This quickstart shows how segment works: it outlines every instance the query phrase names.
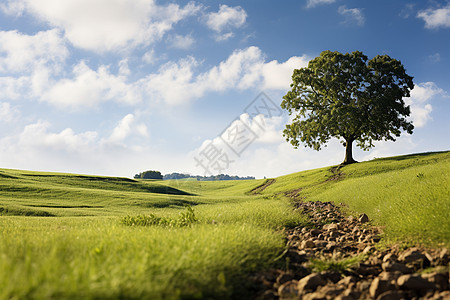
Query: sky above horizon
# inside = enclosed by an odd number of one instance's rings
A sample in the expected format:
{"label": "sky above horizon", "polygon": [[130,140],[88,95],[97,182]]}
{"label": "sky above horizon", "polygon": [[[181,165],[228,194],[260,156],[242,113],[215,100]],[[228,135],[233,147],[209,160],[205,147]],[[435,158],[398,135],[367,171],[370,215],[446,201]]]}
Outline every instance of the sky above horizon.
{"label": "sky above horizon", "polygon": [[147,170],[158,170],[165,174],[175,172],[203,175],[223,173],[242,176],[273,177],[313,168],[339,164],[344,159],[344,147],[335,139],[319,152],[303,147],[295,150],[281,135],[290,117],[278,107],[289,88],[293,69],[307,66],[308,61],[326,50],[343,52],[361,51],[370,58],[380,54],[386,54],[401,61],[409,74],[414,77],[415,87],[406,102],[410,105],[415,129],[412,135],[404,134],[394,142],[377,142],[371,151],[361,151],[354,146],[354,158],[359,161],[380,157],[421,152],[449,150],[450,74],[450,1],[417,1],[305,0],[269,1],[263,0],[225,1],[82,0],[0,0],[0,168],[22,169],[131,177],[135,174]]}

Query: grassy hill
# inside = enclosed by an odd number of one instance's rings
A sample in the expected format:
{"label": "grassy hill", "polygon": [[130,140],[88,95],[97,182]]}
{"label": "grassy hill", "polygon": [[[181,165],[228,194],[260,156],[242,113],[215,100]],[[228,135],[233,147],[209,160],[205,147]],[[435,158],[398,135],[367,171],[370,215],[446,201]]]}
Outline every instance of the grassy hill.
{"label": "grassy hill", "polygon": [[[274,263],[284,247],[283,227],[307,224],[307,219],[292,210],[292,201],[303,200],[332,201],[345,204],[349,214],[367,213],[374,223],[385,227],[384,243],[398,242],[421,243],[430,246],[450,245],[450,199],[449,194],[450,152],[419,154],[379,159],[342,167],[337,166],[301,172],[269,180],[201,182],[195,181],[141,181],[123,178],[23,171],[0,169],[0,299],[97,298],[107,299],[128,298],[144,299],[198,297],[226,298],[247,293],[250,286],[240,287],[248,275]],[[197,221],[187,226],[125,226],[122,221],[125,216],[132,218],[144,215],[174,220],[184,216],[186,203],[193,207]]]}
{"label": "grassy hill", "polygon": [[294,198],[302,198],[312,201],[332,201],[336,203],[346,203],[349,212],[360,213],[366,213],[377,225],[384,226],[385,236],[385,242],[400,242],[421,243],[427,245],[450,245],[450,151],[439,153],[426,153],[377,159],[347,166],[312,170],[293,174],[277,178],[276,182],[265,189],[261,194],[272,194],[291,195],[294,190]]}

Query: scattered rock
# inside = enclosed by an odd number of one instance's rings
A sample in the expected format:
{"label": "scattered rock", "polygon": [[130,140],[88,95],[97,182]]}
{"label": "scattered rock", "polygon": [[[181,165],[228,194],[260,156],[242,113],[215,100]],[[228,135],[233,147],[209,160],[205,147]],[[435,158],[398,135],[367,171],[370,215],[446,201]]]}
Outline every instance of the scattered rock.
{"label": "scattered rock", "polygon": [[394,300],[403,299],[404,296],[402,292],[397,290],[389,290],[379,295],[376,299],[379,300]]}
{"label": "scattered rock", "polygon": [[295,278],[292,274],[284,272],[278,276],[276,280],[276,283],[281,286],[283,284],[286,282],[291,281]]}
{"label": "scattered rock", "polygon": [[411,275],[407,274],[409,275],[404,275],[400,276],[397,280],[397,284],[400,288],[404,289],[415,290],[420,290],[420,291],[424,290],[433,289],[434,285],[430,282],[419,275]]}
{"label": "scattered rock", "polygon": [[358,220],[360,223],[365,223],[369,222],[369,218],[366,214],[362,214],[362,216],[361,214]]}
{"label": "scattered rock", "polygon": [[369,294],[372,298],[376,298],[383,293],[393,288],[389,281],[385,280],[383,280],[377,277],[372,282],[369,289]]}
{"label": "scattered rock", "polygon": [[391,262],[387,261],[389,262],[384,262],[382,265],[382,269],[387,272],[399,272],[404,274],[408,274],[412,273],[413,270],[405,265],[400,263],[392,262]]}
{"label": "scattered rock", "polygon": [[393,253],[389,252],[391,253],[387,253],[383,258],[383,262],[393,261],[394,263],[397,259],[397,256]]}
{"label": "scattered rock", "polygon": [[424,254],[423,254],[415,248],[413,248],[409,249],[400,255],[398,259],[406,264],[410,264],[421,267],[422,268],[428,267],[430,264],[430,262]]}
{"label": "scattered rock", "polygon": [[330,270],[326,271],[319,272],[321,276],[324,280],[329,281],[333,283],[336,283],[341,280],[342,276],[341,275],[338,271]]}
{"label": "scattered rock", "polygon": [[[397,245],[389,249],[381,249],[375,245],[380,241],[381,229],[366,224],[371,220],[364,213],[357,218],[344,216],[336,205],[329,202],[296,202],[296,208],[309,216],[311,227],[300,227],[285,230],[289,247],[285,254],[286,266],[288,271],[276,270],[266,276],[259,276],[262,290],[259,295],[258,299],[369,299],[385,300],[396,299],[450,299],[449,284],[449,271],[448,266],[450,254],[447,249],[436,249],[410,248],[402,251]],[[345,266],[344,262],[359,254],[362,260],[352,265]],[[324,267],[329,265],[329,269],[318,273],[311,273],[313,268],[318,268],[316,264],[322,262]],[[432,267],[427,274],[420,275],[424,268]]]}
{"label": "scattered rock", "polygon": [[327,231],[335,231],[339,230],[339,226],[335,223],[330,223],[332,224],[327,224],[323,226],[323,229]]}
{"label": "scattered rock", "polygon": [[440,290],[449,290],[449,274],[448,272],[444,273],[440,273],[435,272],[427,274],[421,276],[426,279],[430,282],[435,284],[436,288],[438,288]]}
{"label": "scattered rock", "polygon": [[312,236],[317,236],[322,233],[322,231],[318,229],[312,229],[310,232]]}
{"label": "scattered rock", "polygon": [[278,296],[283,299],[295,299],[298,293],[297,282],[295,281],[288,281],[290,282],[286,282],[280,286],[279,285],[278,292]]}
{"label": "scattered rock", "polygon": [[301,243],[301,248],[306,249],[311,248],[315,248],[315,246],[316,246],[314,241],[310,240],[306,240]]}
{"label": "scattered rock", "polygon": [[298,291],[301,293],[305,291],[306,290],[314,291],[318,286],[321,286],[326,284],[326,282],[319,273],[313,273],[305,277],[298,282]]}
{"label": "scattered rock", "polygon": [[440,263],[443,265],[448,265],[450,260],[450,254],[448,249],[447,248],[443,248],[445,249],[442,249],[439,255]]}

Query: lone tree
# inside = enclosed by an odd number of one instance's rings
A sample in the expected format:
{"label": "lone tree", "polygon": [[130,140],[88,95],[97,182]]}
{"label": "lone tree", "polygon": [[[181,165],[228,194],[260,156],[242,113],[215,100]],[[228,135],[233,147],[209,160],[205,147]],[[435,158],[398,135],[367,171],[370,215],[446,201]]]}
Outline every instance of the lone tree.
{"label": "lone tree", "polygon": [[395,141],[395,137],[399,137],[402,129],[411,135],[414,128],[412,122],[407,121],[406,117],[410,115],[410,108],[403,102],[403,97],[410,97],[410,90],[414,89],[413,78],[407,74],[401,62],[386,55],[379,55],[369,60],[362,52],[356,51],[350,54],[342,54],[338,52],[325,51],[318,57],[309,62],[308,67],[293,70],[291,89],[283,98],[281,107],[294,116],[291,124],[286,125],[283,135],[297,149],[301,141],[307,147],[319,150],[332,137],[340,139],[346,149],[343,164],[348,164],[356,162],[352,155],[352,143],[356,141],[358,147],[367,150],[374,146],[372,142],[383,139]]}

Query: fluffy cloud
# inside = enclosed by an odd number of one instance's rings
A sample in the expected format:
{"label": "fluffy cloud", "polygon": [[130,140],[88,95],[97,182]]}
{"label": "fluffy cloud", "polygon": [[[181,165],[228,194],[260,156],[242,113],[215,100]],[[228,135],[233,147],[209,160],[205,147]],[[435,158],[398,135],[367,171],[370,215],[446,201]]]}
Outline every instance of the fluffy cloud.
{"label": "fluffy cloud", "polygon": [[307,0],[307,8],[311,8],[316,6],[324,4],[328,4],[336,2],[336,0]]}
{"label": "fluffy cloud", "polygon": [[262,74],[264,79],[264,83],[263,88],[268,89],[279,89],[283,90],[287,89],[292,81],[291,77],[294,69],[298,69],[300,68],[307,67],[309,58],[305,56],[300,57],[290,57],[287,61],[283,63],[279,63],[275,60],[269,62],[263,65],[262,70]]}
{"label": "fluffy cloud", "polygon": [[176,34],[168,38],[168,40],[169,44],[174,48],[183,49],[187,49],[191,48],[195,41],[193,37],[190,35],[183,36],[181,35]]}
{"label": "fluffy cloud", "polygon": [[112,135],[119,139],[113,140],[109,137],[103,138],[95,131],[86,131],[78,132],[71,128],[65,128],[61,130],[55,130],[53,125],[49,122],[41,120],[27,125],[16,135],[10,135],[0,138],[0,165],[4,168],[15,168],[20,169],[65,172],[105,175],[130,177],[136,172],[141,171],[146,165],[167,173],[186,168],[186,159],[182,152],[175,155],[168,149],[162,150],[140,144],[139,146],[130,141],[124,142],[120,139],[136,135],[142,135],[144,131],[136,116],[130,114],[121,119],[112,131]]}
{"label": "fluffy cloud", "polygon": [[[69,52],[59,29],[38,32],[34,35],[28,35],[20,33],[16,31],[0,31],[0,88],[2,92],[0,98],[5,99],[32,98],[39,97],[48,86],[48,82],[50,77],[60,73],[69,55]],[[7,76],[1,76],[3,72]]]}
{"label": "fluffy cloud", "polygon": [[265,117],[262,113],[252,118],[246,112],[231,123],[225,130],[212,140],[208,139],[203,142],[201,146],[190,154],[192,161],[196,161],[196,167],[200,173],[207,175],[223,173],[226,169],[231,168],[234,163],[242,158],[248,151],[263,144],[266,147],[276,145],[282,142],[283,140],[280,128],[281,123],[284,121],[282,116]]}
{"label": "fluffy cloud", "polygon": [[404,99],[406,104],[410,105],[411,110],[411,114],[410,119],[412,120],[415,127],[418,128],[425,126],[427,122],[431,119],[432,106],[429,102],[438,95],[446,96],[446,94],[444,90],[438,87],[435,83],[431,82],[418,83],[411,92],[411,97]]}
{"label": "fluffy cloud", "polygon": [[113,142],[120,142],[122,141],[132,134],[136,133],[137,134],[148,138],[148,133],[147,126],[142,123],[137,123],[134,114],[127,114],[124,118],[120,120],[118,124],[114,129],[108,141]]}
{"label": "fluffy cloud", "polygon": [[243,8],[239,6],[234,7],[230,7],[226,5],[221,5],[218,12],[209,13],[207,16],[206,23],[209,28],[213,30],[217,33],[216,40],[225,40],[230,38],[234,35],[231,30],[238,28],[244,25],[247,17],[247,14]]}
{"label": "fluffy cloud", "polygon": [[418,12],[417,17],[418,18],[423,19],[425,22],[425,27],[431,29],[436,29],[441,27],[446,28],[450,27],[450,4],[447,4],[447,6],[442,8],[432,9],[431,8],[426,10],[420,11]]}
{"label": "fluffy cloud", "polygon": [[15,107],[11,106],[11,104],[6,102],[0,102],[0,122],[4,122],[9,123],[16,119],[18,117],[19,113],[18,109]]}
{"label": "fluffy cloud", "polygon": [[5,73],[12,74],[16,73],[29,72],[37,68],[45,66],[54,69],[58,69],[68,56],[68,52],[64,40],[61,36],[59,30],[53,29],[54,30],[42,31],[34,35],[27,35],[14,31],[0,31],[0,73]]}
{"label": "fluffy cloud", "polygon": [[26,76],[16,77],[7,76],[3,77],[0,77],[0,99],[16,99],[20,98],[25,90],[31,85],[30,78]]}
{"label": "fluffy cloud", "polygon": [[65,36],[74,46],[96,52],[113,51],[143,44],[147,45],[160,38],[181,20],[198,12],[202,7],[191,2],[181,8],[178,4],[157,5],[154,0],[99,0],[95,1],[85,0],[23,0],[11,1],[1,7],[4,12],[17,15],[26,12],[41,20],[59,28],[64,31]]}
{"label": "fluffy cloud", "polygon": [[242,114],[239,118],[233,121],[220,135],[213,139],[205,140],[200,147],[189,154],[193,169],[199,174],[206,175],[222,173],[237,174],[243,176],[254,175],[274,177],[302,170],[332,165],[341,162],[344,156],[344,147],[335,139],[329,142],[328,146],[319,152],[311,149],[302,147],[295,149],[283,139],[282,131],[287,118],[281,116],[269,118],[262,115],[250,118],[248,114]]}
{"label": "fluffy cloud", "polygon": [[52,133],[48,131],[51,126],[50,122],[43,121],[39,121],[36,123],[27,125],[19,137],[19,142],[20,146],[29,147],[34,148],[32,147],[44,148],[48,150],[62,150],[72,152],[79,152],[87,149],[97,140],[97,133],[93,131],[83,132],[85,133],[75,134],[71,128],[67,128],[58,133]]}
{"label": "fluffy cloud", "polygon": [[148,51],[142,56],[142,60],[148,64],[154,64],[157,60],[157,56],[156,58],[154,49],[152,49]]}
{"label": "fluffy cloud", "polygon": [[414,8],[416,4],[408,3],[409,4],[405,4],[404,8],[401,11],[399,15],[401,16],[399,17],[405,18],[405,19],[410,17],[413,13],[414,12]]}
{"label": "fluffy cloud", "polygon": [[348,23],[352,22],[356,22],[356,24],[360,26],[364,25],[365,21],[365,18],[361,8],[348,8],[345,6],[340,6],[338,10],[338,13],[345,17],[346,21],[344,22]]}
{"label": "fluffy cloud", "polygon": [[[138,90],[132,85],[126,83],[126,77],[122,75],[112,75],[107,66],[102,66],[96,71],[88,67],[85,62],[81,62],[73,68],[74,79],[62,79],[55,82],[40,96],[41,100],[48,102],[56,106],[61,107],[77,108],[82,106],[93,107],[104,101],[118,101],[127,104],[135,104],[141,101],[141,96]],[[122,72],[126,72],[125,62],[122,62]]]}
{"label": "fluffy cloud", "polygon": [[200,64],[198,61],[191,57],[187,59],[182,59],[178,63],[170,62],[166,64],[159,69],[158,73],[147,76],[142,82],[146,88],[146,92],[156,99],[162,99],[168,103],[174,105],[182,103],[202,96],[206,93],[212,91],[220,92],[229,89],[238,89],[242,90],[250,88],[269,89],[279,89],[284,90],[289,88],[293,69],[306,66],[308,60],[306,56],[300,57],[292,57],[285,62],[281,63],[274,61],[266,62],[263,54],[258,47],[250,47],[245,49],[235,51],[224,61],[204,72],[196,75],[195,70]]}

